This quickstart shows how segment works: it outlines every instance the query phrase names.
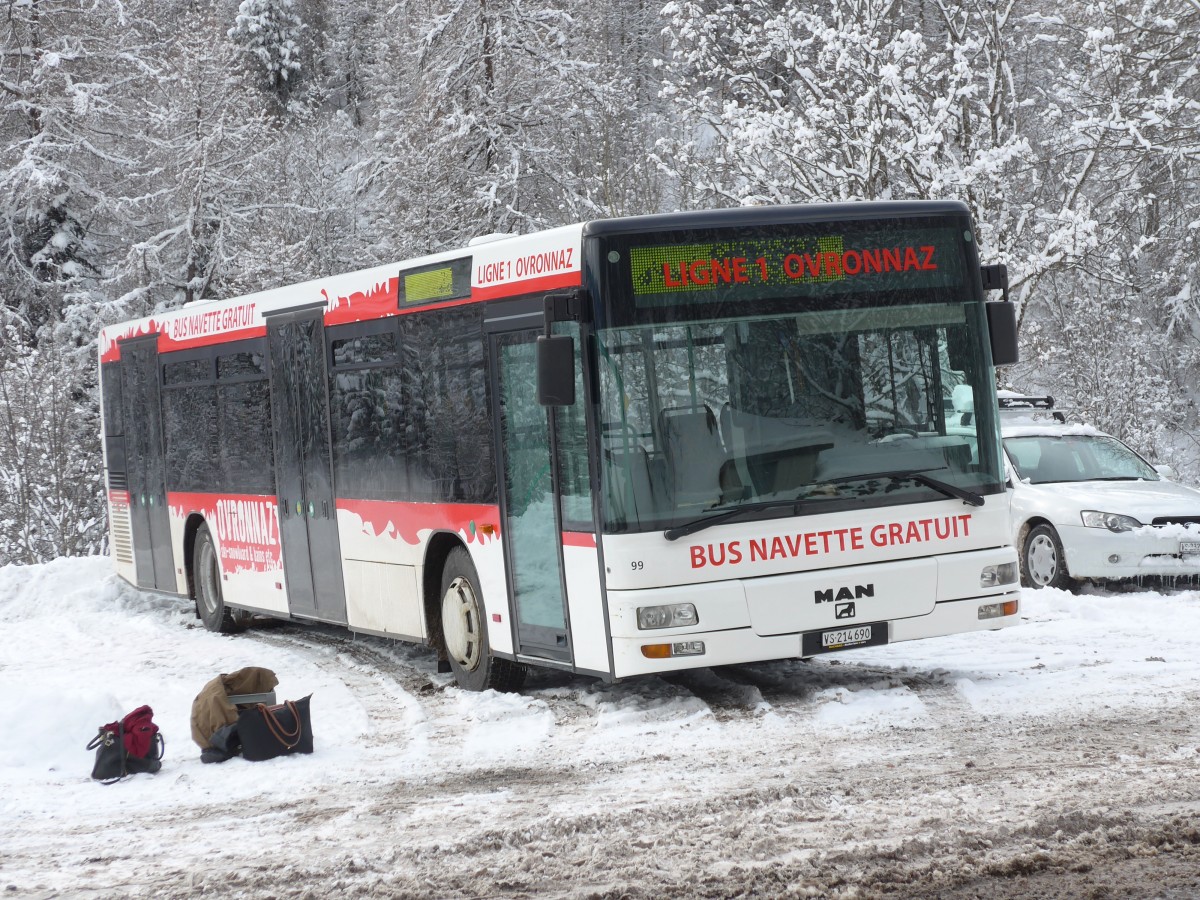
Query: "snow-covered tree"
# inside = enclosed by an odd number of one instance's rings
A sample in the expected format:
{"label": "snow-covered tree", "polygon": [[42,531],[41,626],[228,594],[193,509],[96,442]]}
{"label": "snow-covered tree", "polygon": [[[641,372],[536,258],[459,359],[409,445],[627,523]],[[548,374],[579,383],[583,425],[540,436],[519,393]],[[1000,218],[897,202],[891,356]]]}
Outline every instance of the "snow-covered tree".
{"label": "snow-covered tree", "polygon": [[241,0],[234,24],[228,31],[229,37],[248,55],[252,58],[265,81],[266,88],[282,102],[286,100],[301,70],[301,54],[300,43],[304,27],[293,0]]}
{"label": "snow-covered tree", "polygon": [[142,298],[145,309],[170,307],[196,300],[239,293],[258,286],[244,279],[237,262],[246,244],[252,241],[264,207],[275,205],[269,186],[276,180],[268,160],[278,132],[251,87],[237,76],[233,49],[210,14],[193,13],[183,20],[185,29],[199,42],[186,48],[164,45],[161,54],[146,57],[143,64],[153,73],[153,86],[135,98],[129,112],[141,125],[129,142],[141,164],[129,179],[128,193],[119,210],[129,235],[125,257],[116,272],[125,291]]}
{"label": "snow-covered tree", "polygon": [[47,341],[33,349],[28,332],[10,319],[0,326],[0,566],[10,562],[31,564],[67,555],[85,555],[99,552],[104,543],[105,521],[103,510],[97,409],[94,397],[94,376],[87,376],[82,369],[95,373],[92,360],[77,353],[76,348]]}

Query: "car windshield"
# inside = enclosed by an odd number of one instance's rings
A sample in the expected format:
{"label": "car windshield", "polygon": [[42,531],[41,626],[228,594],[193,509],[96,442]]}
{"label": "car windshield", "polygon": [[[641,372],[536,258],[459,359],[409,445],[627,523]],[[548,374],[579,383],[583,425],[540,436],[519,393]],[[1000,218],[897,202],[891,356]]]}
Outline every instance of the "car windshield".
{"label": "car windshield", "polygon": [[1102,435],[1032,435],[1005,438],[1003,442],[1008,455],[1020,478],[1034,484],[1108,480],[1134,480],[1157,481],[1160,477],[1157,472],[1130,448],[1115,438]]}

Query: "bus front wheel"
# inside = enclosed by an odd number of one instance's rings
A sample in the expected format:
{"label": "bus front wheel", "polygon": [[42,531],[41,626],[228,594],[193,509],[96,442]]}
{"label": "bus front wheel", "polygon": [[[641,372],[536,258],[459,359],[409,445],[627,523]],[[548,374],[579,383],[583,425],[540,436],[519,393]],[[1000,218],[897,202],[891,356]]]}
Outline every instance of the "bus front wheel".
{"label": "bus front wheel", "polygon": [[515,691],[520,689],[525,677],[525,667],[508,660],[491,656],[487,633],[486,615],[477,572],[467,551],[459,546],[448,555],[442,577],[441,623],[444,646],[456,683],[465,690],[478,691],[493,689],[500,691]]}
{"label": "bus front wheel", "polygon": [[213,540],[207,525],[202,524],[196,535],[193,556],[194,591],[197,612],[209,632],[230,633],[239,630],[234,614],[225,604],[222,597],[220,564]]}

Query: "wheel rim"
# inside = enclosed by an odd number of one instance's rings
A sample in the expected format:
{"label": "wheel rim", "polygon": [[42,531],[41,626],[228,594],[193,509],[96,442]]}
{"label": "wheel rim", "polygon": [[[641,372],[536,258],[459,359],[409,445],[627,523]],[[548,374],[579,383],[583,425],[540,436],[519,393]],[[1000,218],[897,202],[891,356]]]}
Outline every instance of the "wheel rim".
{"label": "wheel rim", "polygon": [[1033,537],[1029,542],[1026,556],[1027,560],[1027,570],[1032,581],[1039,586],[1046,586],[1054,580],[1058,572],[1058,553],[1053,541],[1048,534],[1040,534]]}
{"label": "wheel rim", "polygon": [[482,639],[479,605],[471,584],[465,577],[459,576],[452,581],[442,601],[442,627],[447,652],[458,665],[467,670],[473,670],[478,666],[481,653]]}
{"label": "wheel rim", "polygon": [[219,569],[214,547],[210,541],[205,541],[201,547],[199,566],[199,583],[198,598],[205,614],[210,618],[216,614],[219,601]]}

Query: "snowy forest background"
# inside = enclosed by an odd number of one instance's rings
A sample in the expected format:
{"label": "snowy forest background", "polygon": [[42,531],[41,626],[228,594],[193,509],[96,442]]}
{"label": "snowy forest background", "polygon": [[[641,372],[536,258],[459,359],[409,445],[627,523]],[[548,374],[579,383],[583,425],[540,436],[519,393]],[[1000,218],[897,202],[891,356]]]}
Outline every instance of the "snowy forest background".
{"label": "snowy forest background", "polygon": [[1020,315],[1023,362],[1001,373],[1007,387],[1045,391],[1194,483],[1200,482],[1200,290],[1194,290],[1200,246],[1200,0],[672,0],[160,0],[4,0],[0,30],[0,565],[102,551],[104,532],[94,340],[100,326],[200,299],[223,297],[442,249],[492,231],[527,231],[591,218],[713,206],[853,199],[960,198],[977,217],[983,261],[1007,263]]}

